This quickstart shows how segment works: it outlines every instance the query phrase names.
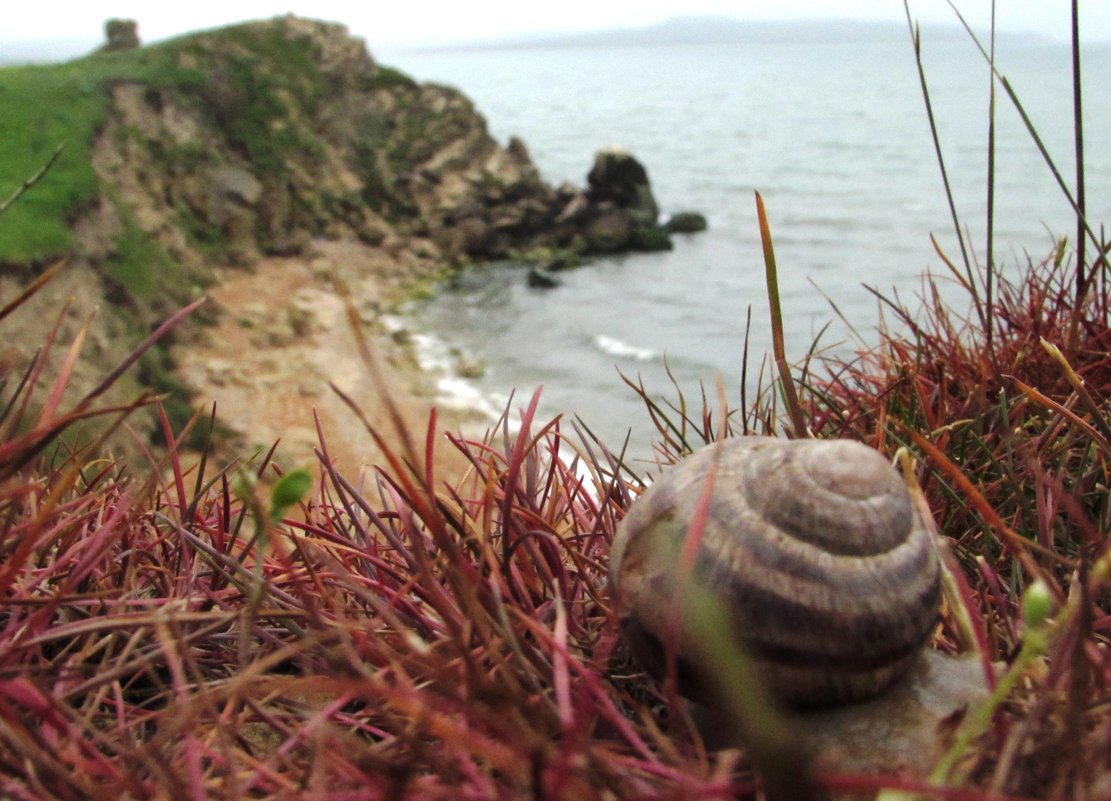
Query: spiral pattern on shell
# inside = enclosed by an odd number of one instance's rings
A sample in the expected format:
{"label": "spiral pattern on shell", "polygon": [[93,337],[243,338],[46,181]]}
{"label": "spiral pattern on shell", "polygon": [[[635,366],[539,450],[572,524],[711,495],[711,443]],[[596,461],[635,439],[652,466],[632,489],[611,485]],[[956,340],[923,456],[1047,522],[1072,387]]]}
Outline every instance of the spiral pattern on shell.
{"label": "spiral pattern on shell", "polygon": [[756,661],[774,694],[791,705],[818,705],[855,700],[878,693],[906,669],[934,630],[940,599],[940,571],[934,545],[898,472],[877,451],[849,440],[780,440],[764,437],[744,437],[717,442],[672,467],[634,503],[619,528],[611,551],[610,580],[624,628],[638,657],[654,672],[660,670],[666,632],[672,632],[681,670],[681,690],[697,698],[702,692],[698,666],[688,657],[692,650],[683,630],[674,631],[672,595],[680,553],[713,462],[717,468],[693,574],[725,604],[737,636]]}

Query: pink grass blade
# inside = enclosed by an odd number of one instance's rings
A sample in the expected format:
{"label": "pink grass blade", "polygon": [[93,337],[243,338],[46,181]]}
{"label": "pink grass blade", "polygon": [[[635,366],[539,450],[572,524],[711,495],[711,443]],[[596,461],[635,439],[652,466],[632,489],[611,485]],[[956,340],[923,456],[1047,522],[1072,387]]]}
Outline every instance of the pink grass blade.
{"label": "pink grass blade", "polygon": [[389,390],[389,384],[382,374],[377,361],[364,333],[362,319],[352,300],[349,291],[344,287],[340,287],[340,294],[343,299],[349,329],[355,340],[358,354],[372,379],[375,387],[385,407],[394,432],[401,444],[403,454],[415,468],[419,455],[409,429],[395,399]]}
{"label": "pink grass blade", "polygon": [[1085,436],[1097,445],[1106,455],[1111,456],[1111,440],[1086,420],[1064,405],[1049,397],[1013,376],[1008,376],[1021,392],[1033,401],[1055,412],[1078,428]]}
{"label": "pink grass blade", "polygon": [[207,301],[207,297],[202,296],[174,313],[162,323],[137,347],[90,392],[84,397],[78,405],[80,409],[86,408],[116,382],[121,375],[128,369],[148,350],[186,317]]}
{"label": "pink grass blade", "polygon": [[[190,502],[185,489],[183,473],[180,459],[177,453],[177,446],[180,439],[175,435],[162,403],[158,401],[156,405],[157,414],[162,430],[168,453],[167,458],[172,469],[174,484],[177,496],[177,503],[180,516],[183,521],[187,521],[187,510]],[[181,438],[185,437],[184,432]]]}
{"label": "pink grass blade", "polygon": [[0,320],[4,319],[25,303],[55,277],[68,262],[61,260],[56,262],[46,269],[33,280],[13,299],[0,307]]}
{"label": "pink grass blade", "polygon": [[77,332],[65,356],[54,384],[44,404],[36,425],[41,428],[47,426],[52,423],[56,412],[61,403],[64,392],[68,384],[78,356],[88,331],[91,320],[87,320]]}
{"label": "pink grass blade", "polygon": [[567,657],[568,635],[567,615],[565,606],[561,598],[556,596],[556,617],[553,635],[552,670],[555,700],[563,735],[567,738],[575,731],[576,717],[571,698],[571,685]]}

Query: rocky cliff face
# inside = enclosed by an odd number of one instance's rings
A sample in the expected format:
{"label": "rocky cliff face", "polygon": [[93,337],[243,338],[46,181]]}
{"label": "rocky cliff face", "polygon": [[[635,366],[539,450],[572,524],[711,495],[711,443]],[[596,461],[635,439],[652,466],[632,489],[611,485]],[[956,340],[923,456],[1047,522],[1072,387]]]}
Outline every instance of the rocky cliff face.
{"label": "rocky cliff face", "polygon": [[[84,286],[70,312],[76,322],[105,295],[117,313],[98,317],[91,334],[98,348],[88,372],[93,374],[144,336],[151,325],[228,275],[225,270],[287,255],[317,265],[326,241],[357,244],[374,252],[375,276],[345,275],[343,285],[395,283],[432,276],[453,264],[556,249],[581,254],[667,246],[644,170],[626,153],[599,154],[587,189],[555,188],[543,182],[523,143],[515,139],[502,146],[490,136],[483,118],[463,94],[449,87],[421,84],[378,63],[344,27],[290,16],[202,33],[146,48],[99,52],[75,67],[104,90],[105,110],[88,151],[99,190],[75,210],[72,226],[74,248],[64,286]],[[190,414],[179,349],[168,342],[143,360],[140,382],[179,400],[172,420],[179,426]],[[47,293],[43,312],[29,311],[24,343],[30,350],[46,335],[31,324],[54,319],[48,304],[62,301]],[[330,275],[362,261],[323,270]],[[0,290],[15,276],[0,273]]]}
{"label": "rocky cliff face", "polygon": [[[356,237],[368,244],[413,249],[435,262],[493,258],[540,245],[591,250],[590,224],[597,215],[581,210],[606,193],[557,190],[544,183],[520,140],[499,146],[470,101],[456,89],[416,82],[375,62],[360,40],[350,37],[342,26],[287,17],[201,34],[164,45],[173,48],[174,73],[155,80],[117,82],[111,89],[111,110],[94,146],[94,163],[107,197],[89,213],[95,222],[84,241],[87,255],[111,258],[111,250],[132,227],[152,238],[168,261],[199,272],[212,260],[248,262],[265,255],[301,252],[314,237]],[[630,236],[612,242],[611,224],[601,250],[624,249],[635,244]],[[655,218],[635,223],[654,227]]]}

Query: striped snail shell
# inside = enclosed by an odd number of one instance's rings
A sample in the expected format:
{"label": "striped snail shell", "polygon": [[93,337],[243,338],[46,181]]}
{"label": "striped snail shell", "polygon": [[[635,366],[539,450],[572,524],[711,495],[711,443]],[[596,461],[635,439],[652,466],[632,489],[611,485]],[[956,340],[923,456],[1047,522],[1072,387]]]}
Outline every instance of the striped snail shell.
{"label": "striped snail shell", "polygon": [[681,692],[707,701],[689,637],[675,622],[673,594],[681,551],[713,463],[718,463],[692,574],[722,602],[737,636],[756,663],[773,695],[790,706],[814,706],[858,700],[877,694],[905,672],[929,638],[937,620],[940,597],[940,572],[935,546],[899,473],[875,450],[850,440],[780,440],[763,436],[720,440],[670,468],[635,501],[616,533],[611,553],[610,583],[624,631],[637,657],[651,672],[659,673],[664,665],[664,641],[675,645]]}

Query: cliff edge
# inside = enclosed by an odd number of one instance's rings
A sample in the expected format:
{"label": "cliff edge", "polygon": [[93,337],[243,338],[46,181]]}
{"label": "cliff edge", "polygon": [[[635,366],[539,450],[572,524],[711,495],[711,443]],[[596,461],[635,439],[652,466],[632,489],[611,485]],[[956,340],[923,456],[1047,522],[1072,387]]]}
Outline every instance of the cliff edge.
{"label": "cliff edge", "polygon": [[[669,247],[644,170],[629,154],[598,153],[587,188],[553,187],[543,181],[521,140],[498,144],[470,100],[455,88],[418,82],[375,61],[363,42],[340,25],[288,16],[199,33],[147,47],[106,48],[69,64],[0,69],[0,95],[13,112],[0,121],[0,137],[10,158],[0,170],[0,181],[17,185],[63,140],[69,144],[50,173],[0,220],[0,290],[62,257],[71,263],[49,302],[78,297],[69,310],[74,324],[105,298],[115,313],[93,326],[94,367],[110,361],[172,310],[226,279],[227,271],[283,256],[313,260],[322,242],[353,241],[379,252],[377,279],[388,282],[421,281],[454,265],[555,249],[580,254]],[[176,396],[186,395],[167,345],[144,361],[140,382]],[[37,345],[39,333],[28,324],[24,346]],[[178,422],[190,409],[179,403]]]}
{"label": "cliff edge", "polygon": [[[409,248],[437,262],[498,258],[543,245],[587,252],[637,248],[639,229],[658,228],[646,173],[640,172],[648,197],[628,200],[627,209],[593,181],[588,191],[546,185],[519,138],[502,146],[490,136],[484,119],[460,90],[417,82],[375,61],[361,40],[350,36],[343,26],[289,16],[207,32],[131,53],[101,53],[90,58],[149,62],[132,77],[113,77],[105,82],[109,108],[93,140],[90,157],[101,190],[78,222],[84,254],[111,261],[114,247],[131,235],[151,239],[159,258],[197,271],[214,261],[250,262],[260,256],[302,252],[314,238],[356,237],[367,244]],[[600,217],[612,218],[616,210],[627,230],[614,239],[611,219],[604,238],[592,235]],[[86,235],[89,224],[96,226],[97,238]]]}

